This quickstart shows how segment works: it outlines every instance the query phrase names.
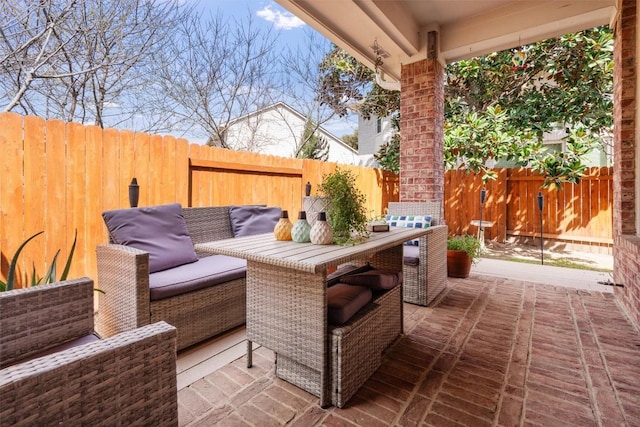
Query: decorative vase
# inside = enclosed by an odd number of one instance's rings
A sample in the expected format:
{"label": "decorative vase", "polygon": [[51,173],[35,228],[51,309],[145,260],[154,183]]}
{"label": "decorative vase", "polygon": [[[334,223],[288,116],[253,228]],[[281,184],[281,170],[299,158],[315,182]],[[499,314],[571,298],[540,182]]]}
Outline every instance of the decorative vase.
{"label": "decorative vase", "polygon": [[329,200],[325,197],[311,196],[309,197],[304,197],[303,202],[303,209],[307,215],[307,220],[312,227],[314,225],[319,213],[322,212],[329,212]]}
{"label": "decorative vase", "polygon": [[285,241],[292,240],[292,235],[291,233],[293,225],[289,219],[287,210],[283,210],[279,220],[276,224],[274,228],[274,234],[277,240]]}
{"label": "decorative vase", "polygon": [[317,218],[310,231],[310,239],[311,243],[321,245],[327,245],[332,243],[333,239],[333,231],[330,226],[326,219],[326,212],[319,212]]}
{"label": "decorative vase", "polygon": [[461,278],[465,278],[469,276],[472,264],[472,261],[465,251],[457,250],[447,250],[447,272],[449,277]]}
{"label": "decorative vase", "polygon": [[293,241],[301,243],[310,242],[310,234],[311,226],[307,220],[305,211],[300,211],[298,216],[298,220],[293,226],[291,230],[291,236]]}

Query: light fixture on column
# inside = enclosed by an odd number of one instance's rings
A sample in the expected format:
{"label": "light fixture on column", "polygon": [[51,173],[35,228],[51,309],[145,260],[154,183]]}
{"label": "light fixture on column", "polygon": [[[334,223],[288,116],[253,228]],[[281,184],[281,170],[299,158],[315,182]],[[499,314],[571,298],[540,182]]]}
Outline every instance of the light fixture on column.
{"label": "light fixture on column", "polygon": [[387,58],[390,57],[390,54],[379,46],[375,38],[374,43],[371,47],[375,55],[375,61],[374,63],[376,84],[386,90],[391,91],[400,91],[401,87],[400,82],[394,81],[389,81],[385,80],[384,73],[380,68],[383,64],[383,58]]}

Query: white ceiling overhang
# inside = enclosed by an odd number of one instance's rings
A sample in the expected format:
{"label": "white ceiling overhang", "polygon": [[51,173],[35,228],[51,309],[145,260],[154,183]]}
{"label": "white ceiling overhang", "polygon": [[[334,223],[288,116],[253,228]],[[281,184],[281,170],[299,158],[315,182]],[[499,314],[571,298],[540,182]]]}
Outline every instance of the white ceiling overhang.
{"label": "white ceiling overhang", "polygon": [[399,0],[275,0],[281,5],[373,70],[376,55],[373,48],[374,42],[389,55],[383,61],[382,71],[393,79],[399,80],[402,64],[407,64],[427,58],[427,42],[430,31],[437,33],[435,49],[439,60],[444,64],[538,41],[568,33],[610,23],[615,15],[615,0]]}

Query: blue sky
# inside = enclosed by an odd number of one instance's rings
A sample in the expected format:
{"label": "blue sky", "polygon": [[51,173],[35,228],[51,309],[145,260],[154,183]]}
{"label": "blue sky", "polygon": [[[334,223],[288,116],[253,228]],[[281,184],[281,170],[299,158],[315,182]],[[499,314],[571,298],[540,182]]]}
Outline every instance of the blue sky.
{"label": "blue sky", "polygon": [[[289,47],[305,41],[304,32],[309,30],[309,26],[272,0],[201,0],[196,3],[203,13],[220,11],[226,16],[242,19],[246,18],[248,10],[255,19],[254,23],[268,27],[278,32],[278,44]],[[357,118],[352,117],[332,120],[324,125],[327,130],[339,137],[353,133],[357,128]]]}

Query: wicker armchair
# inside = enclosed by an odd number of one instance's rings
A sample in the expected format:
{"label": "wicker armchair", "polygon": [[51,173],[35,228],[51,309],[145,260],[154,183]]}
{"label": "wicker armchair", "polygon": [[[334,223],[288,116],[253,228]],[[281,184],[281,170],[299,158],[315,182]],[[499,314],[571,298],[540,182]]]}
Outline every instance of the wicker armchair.
{"label": "wicker armchair", "polygon": [[177,426],[176,343],[176,329],[163,321],[126,332],[104,340],[98,340],[64,349],[72,342],[90,337],[93,332],[93,281],[89,277],[0,293],[0,391],[2,402],[0,409],[1,425],[144,425]]}
{"label": "wicker armchair", "polygon": [[390,202],[388,206],[388,215],[432,215],[435,226],[430,227],[431,233],[419,239],[419,265],[410,265],[403,263],[403,300],[409,303],[427,306],[443,291],[446,285],[447,270],[446,261],[446,247],[448,228],[442,224],[442,202]]}

